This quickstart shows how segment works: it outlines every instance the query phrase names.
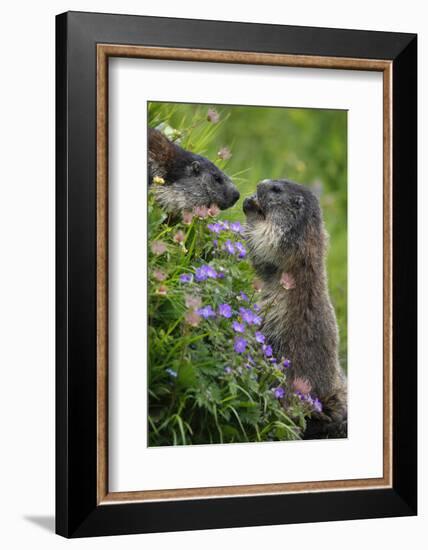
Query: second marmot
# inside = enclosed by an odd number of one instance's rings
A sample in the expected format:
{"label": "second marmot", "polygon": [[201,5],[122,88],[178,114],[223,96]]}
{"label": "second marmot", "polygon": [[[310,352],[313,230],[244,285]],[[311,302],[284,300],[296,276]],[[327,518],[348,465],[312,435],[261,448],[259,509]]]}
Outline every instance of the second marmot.
{"label": "second marmot", "polygon": [[240,196],[239,192],[229,177],[205,157],[193,153],[184,149],[170,140],[158,130],[149,127],[148,132],[148,167],[149,185],[153,184],[154,178],[161,178],[166,183],[155,187],[155,196],[160,205],[169,213],[176,215],[185,210],[190,211],[197,207],[210,207],[214,205],[223,210],[232,206],[236,203]]}
{"label": "second marmot", "polygon": [[314,413],[308,423],[304,439],[347,437],[347,401],[346,378],[339,364],[338,351],[338,330],[335,314],[329,297],[325,264],[326,236],[318,199],[307,187],[285,180],[265,180],[257,185],[257,193],[244,201],[244,211],[247,218],[246,235],[249,254],[256,271],[263,281],[262,297],[264,314],[263,331],[277,356],[284,356],[292,360],[289,374],[291,382],[303,381],[311,392],[321,400],[323,408],[322,413]]}

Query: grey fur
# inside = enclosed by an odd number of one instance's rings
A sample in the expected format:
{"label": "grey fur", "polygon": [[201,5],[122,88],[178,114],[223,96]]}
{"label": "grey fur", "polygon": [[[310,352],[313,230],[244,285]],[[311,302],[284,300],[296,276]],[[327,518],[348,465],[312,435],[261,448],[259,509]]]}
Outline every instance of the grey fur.
{"label": "grey fur", "polygon": [[153,184],[153,178],[157,176],[165,180],[165,185],[157,185],[154,189],[157,200],[164,209],[174,215],[186,210],[190,211],[196,207],[217,205],[222,210],[233,206],[240,196],[238,191],[229,177],[206,158],[186,150],[166,138],[162,133],[149,127],[148,140],[148,153],[149,185]]}
{"label": "grey fur", "polygon": [[[311,393],[319,397],[323,405],[323,412],[312,416],[305,434],[306,438],[347,437],[347,385],[345,376],[339,364],[338,351],[339,337],[335,313],[328,293],[325,257],[327,238],[317,197],[307,187],[285,180],[265,180],[257,185],[257,194],[244,200],[244,211],[247,217],[246,236],[249,254],[256,271],[263,281],[262,299],[264,315],[263,331],[277,356],[291,359],[290,380],[300,378],[308,381],[311,387]],[[294,279],[295,287],[287,290],[281,284],[281,278],[285,272]]]}

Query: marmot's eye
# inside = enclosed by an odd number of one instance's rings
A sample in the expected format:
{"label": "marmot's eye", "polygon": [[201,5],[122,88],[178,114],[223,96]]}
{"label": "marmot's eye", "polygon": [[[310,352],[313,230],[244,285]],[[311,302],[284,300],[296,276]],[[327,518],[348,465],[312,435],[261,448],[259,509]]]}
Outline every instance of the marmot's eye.
{"label": "marmot's eye", "polygon": [[193,161],[191,167],[192,165],[192,169],[195,174],[199,174],[200,170],[200,163],[197,161]]}
{"label": "marmot's eye", "polygon": [[282,190],[281,186],[277,185],[273,185],[272,188],[271,188],[274,193],[278,194],[282,192]]}
{"label": "marmot's eye", "polygon": [[222,183],[222,177],[218,174],[214,174],[213,176],[214,180],[218,183]]}

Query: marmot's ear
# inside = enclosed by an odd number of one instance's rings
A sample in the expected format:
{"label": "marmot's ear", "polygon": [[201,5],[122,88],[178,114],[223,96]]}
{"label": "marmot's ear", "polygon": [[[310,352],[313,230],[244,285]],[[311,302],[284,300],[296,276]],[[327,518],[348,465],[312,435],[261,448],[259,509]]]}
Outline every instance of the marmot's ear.
{"label": "marmot's ear", "polygon": [[191,165],[193,173],[195,174],[199,174],[200,172],[200,163],[197,161],[193,161]]}

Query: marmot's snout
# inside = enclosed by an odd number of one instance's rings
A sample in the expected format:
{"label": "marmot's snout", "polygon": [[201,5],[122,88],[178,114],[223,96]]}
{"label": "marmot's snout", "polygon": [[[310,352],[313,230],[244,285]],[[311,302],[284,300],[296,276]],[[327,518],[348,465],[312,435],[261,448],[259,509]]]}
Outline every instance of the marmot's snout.
{"label": "marmot's snout", "polygon": [[240,197],[240,193],[233,183],[232,180],[229,179],[227,183],[226,182],[227,188],[227,192],[226,190],[223,204],[219,205],[222,210],[225,209],[229,208],[235,204],[239,199]]}

